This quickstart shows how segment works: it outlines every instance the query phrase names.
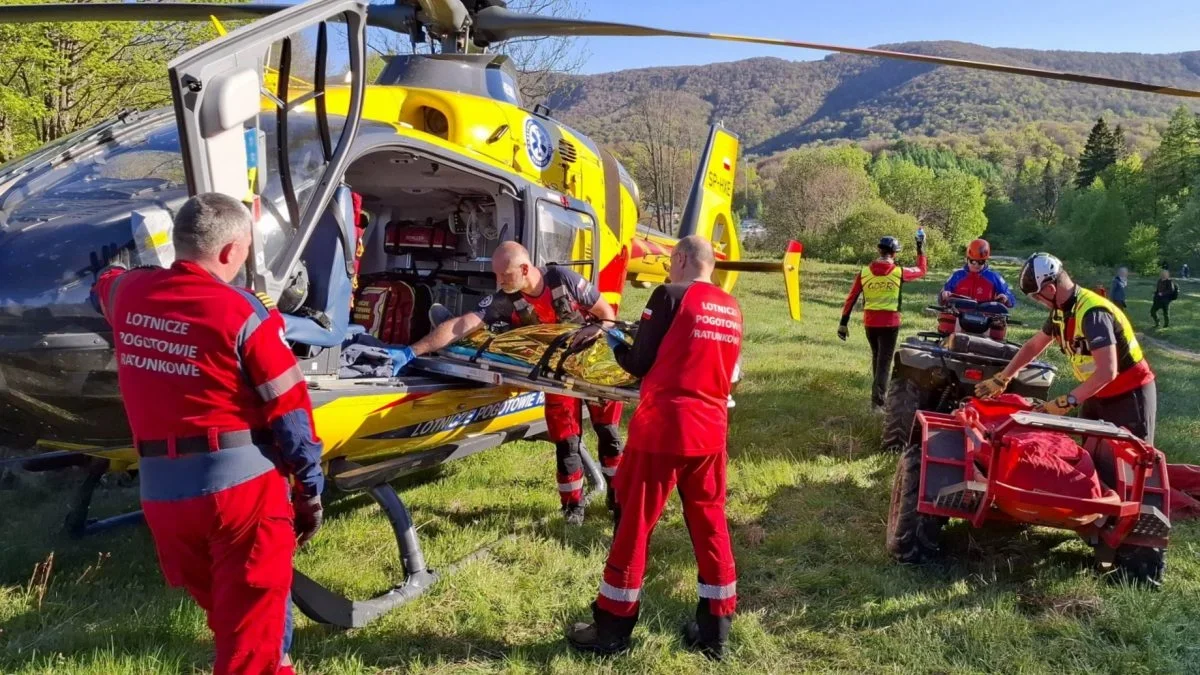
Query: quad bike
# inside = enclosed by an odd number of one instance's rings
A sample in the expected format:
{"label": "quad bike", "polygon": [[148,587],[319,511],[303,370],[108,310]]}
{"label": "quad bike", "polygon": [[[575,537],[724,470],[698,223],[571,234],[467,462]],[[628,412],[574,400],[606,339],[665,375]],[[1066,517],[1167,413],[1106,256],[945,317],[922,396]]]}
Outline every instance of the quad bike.
{"label": "quad bike", "polygon": [[[949,415],[924,411],[916,413],[917,438],[900,456],[894,480],[887,526],[887,548],[896,562],[922,563],[937,557],[942,529],[950,518],[965,519],[976,529],[997,522],[1039,525],[1076,531],[1094,548],[1098,571],[1156,588],[1161,584],[1170,527],[1168,512],[1169,481],[1165,456],[1125,429],[1110,423],[1030,412],[1032,405],[1023,398],[1020,403],[972,400]],[[1060,474],[1046,473],[1038,459],[1029,460],[1029,442],[1034,438],[1070,444],[1077,461],[1069,480]],[[1030,467],[1043,471],[1030,474]]]}
{"label": "quad bike", "polygon": [[[975,385],[1002,371],[1019,350],[1020,346],[1004,340],[1008,325],[1022,325],[1009,317],[1008,308],[997,302],[981,302],[953,295],[944,306],[928,306],[926,311],[938,315],[938,330],[921,332],[905,341],[896,351],[887,394],[881,446],[885,451],[900,452],[910,444],[914,431],[914,416],[918,410],[949,413],[968,397],[973,396]],[[1044,400],[1054,380],[1055,368],[1043,362],[1036,361],[1023,368],[1009,384],[1008,392]]]}

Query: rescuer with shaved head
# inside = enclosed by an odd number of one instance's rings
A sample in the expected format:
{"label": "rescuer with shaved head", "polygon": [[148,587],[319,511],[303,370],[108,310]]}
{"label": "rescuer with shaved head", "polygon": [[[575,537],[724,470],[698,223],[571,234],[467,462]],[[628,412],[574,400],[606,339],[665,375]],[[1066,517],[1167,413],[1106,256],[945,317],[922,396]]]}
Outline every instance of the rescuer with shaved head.
{"label": "rescuer with shaved head", "polygon": [[183,586],[206,613],[215,641],[214,673],[293,673],[287,653],[291,637],[290,590],[294,549],[313,536],[321,524],[322,446],[314,431],[308,387],[284,335],[284,321],[270,299],[230,284],[243,272],[251,244],[252,217],[242,202],[223,194],[207,193],[191,197],[176,215],[172,236],[178,259],[169,268],[110,266],[99,273],[91,298],[113,329],[119,387],[139,459],[141,500],[164,576],[171,586]]}
{"label": "rescuer with shaved head", "polygon": [[[475,311],[439,323],[428,335],[412,345],[392,352],[396,368],[415,357],[436,351],[487,325],[507,323],[514,327],[537,324],[561,323],[584,324],[588,315],[602,321],[612,322],[616,317],[615,310],[589,281],[574,271],[560,266],[535,267],[527,249],[518,242],[508,241],[499,245],[492,255],[492,266],[499,290],[482,299]],[[562,511],[569,524],[583,524],[585,513],[581,492],[584,481],[581,452],[582,400],[572,397],[548,394],[544,398],[549,440],[556,445],[556,480]],[[612,485],[623,451],[618,426],[622,411],[621,402],[587,403],[592,426],[599,440],[598,455],[608,488],[608,508],[615,512]],[[574,345],[581,346],[597,339],[600,334],[600,323],[591,323],[576,335]]]}
{"label": "rescuer with shaved head", "polygon": [[737,600],[735,566],[725,513],[727,408],[735,365],[740,355],[743,327],[742,315],[736,300],[710,280],[715,264],[711,242],[697,235],[681,239],[671,255],[670,282],[656,289],[643,312],[635,340],[629,346],[615,330],[607,335],[620,366],[641,379],[639,403],[630,423],[626,454],[615,484],[620,515],[598,594],[592,605],[593,622],[576,624],[567,633],[569,643],[577,649],[609,655],[629,648],[631,633],[638,619],[649,537],[660,517],[671,490],[677,486],[698,566],[698,603],[695,618],[684,627],[685,644],[719,660],[723,654]]}

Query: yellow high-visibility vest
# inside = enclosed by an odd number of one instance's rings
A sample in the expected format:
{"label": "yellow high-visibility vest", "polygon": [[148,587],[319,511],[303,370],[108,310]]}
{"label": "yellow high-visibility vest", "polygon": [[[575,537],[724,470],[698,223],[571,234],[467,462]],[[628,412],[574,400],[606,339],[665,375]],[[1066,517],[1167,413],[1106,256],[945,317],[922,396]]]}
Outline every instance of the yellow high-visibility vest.
{"label": "yellow high-visibility vest", "polygon": [[899,311],[901,299],[901,287],[903,270],[899,265],[895,265],[887,275],[877,275],[873,273],[869,265],[864,267],[860,273],[861,284],[863,289],[864,303],[865,310]]}
{"label": "yellow high-visibility vest", "polygon": [[1124,337],[1134,364],[1139,363],[1144,359],[1144,355],[1131,324],[1121,309],[1105,297],[1084,288],[1078,287],[1073,315],[1075,332],[1070,341],[1066,338],[1066,320],[1061,310],[1056,310],[1051,316],[1051,320],[1055,327],[1055,338],[1060,348],[1070,362],[1075,378],[1081,382],[1089,378],[1095,371],[1095,364],[1090,352],[1076,346],[1081,341],[1086,344],[1082,328],[1084,317],[1088,311],[1099,307],[1107,310],[1113,315],[1117,330]]}

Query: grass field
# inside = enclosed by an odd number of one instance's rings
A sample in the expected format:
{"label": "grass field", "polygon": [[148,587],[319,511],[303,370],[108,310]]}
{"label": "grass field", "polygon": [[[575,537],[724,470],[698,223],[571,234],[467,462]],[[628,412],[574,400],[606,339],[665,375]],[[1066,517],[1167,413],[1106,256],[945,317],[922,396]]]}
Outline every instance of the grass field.
{"label": "grass field", "polygon": [[[804,272],[804,320],[788,322],[779,278],[743,274],[737,293],[747,316],[745,372],[731,429],[729,511],[739,572],[740,606],[729,659],[719,667],[680,649],[677,628],[694,608],[695,567],[678,503],[673,498],[654,537],[635,649],[622,659],[606,660],[574,655],[561,638],[568,623],[585,617],[599,581],[611,531],[602,504],[595,504],[584,527],[567,530],[557,518],[537,524],[556,509],[552,447],[547,443],[514,444],[399,484],[419,526],[427,557],[435,568],[516,530],[523,533],[444,580],[426,596],[362,630],[340,631],[314,625],[298,615],[294,656],[305,673],[600,673],[979,672],[1195,672],[1200,670],[1200,527],[1177,524],[1163,590],[1151,592],[1108,584],[1092,575],[1087,545],[1064,533],[1038,529],[1003,536],[951,525],[946,536],[951,555],[942,565],[918,569],[891,564],[882,545],[894,457],[878,452],[879,420],[869,413],[867,346],[857,319],[847,344],[836,339],[837,317],[854,269],[807,262]],[[164,587],[146,529],[129,529],[74,543],[58,533],[72,476],[26,479],[19,488],[0,491],[0,673],[186,673],[206,671],[211,647],[202,614],[184,594]],[[373,505],[363,496],[342,496],[327,505],[327,525],[298,559],[300,569],[359,598],[381,590],[398,576],[394,538]],[[1200,462],[1200,372],[1194,364],[1149,351],[1160,378],[1159,445],[1174,462]],[[920,312],[949,269],[910,286],[905,295],[906,333],[931,325]],[[112,512],[136,504],[136,487],[115,487],[98,493],[98,508]],[[1030,325],[1013,331],[1020,340],[1044,318],[1025,302],[1017,315]],[[631,291],[622,314],[635,315],[648,294]],[[49,578],[35,578],[35,566],[53,557]]]}

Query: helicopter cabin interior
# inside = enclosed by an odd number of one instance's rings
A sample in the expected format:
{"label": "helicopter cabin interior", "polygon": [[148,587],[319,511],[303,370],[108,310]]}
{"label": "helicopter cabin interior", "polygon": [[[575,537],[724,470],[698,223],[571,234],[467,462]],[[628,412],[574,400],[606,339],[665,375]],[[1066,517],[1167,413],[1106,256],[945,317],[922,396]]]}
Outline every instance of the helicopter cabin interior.
{"label": "helicopter cabin interior", "polygon": [[554,263],[569,266],[589,278],[594,278],[593,240],[596,221],[589,207],[535,185],[520,185],[458,160],[448,160],[426,150],[398,146],[373,149],[351,162],[344,175],[343,184],[314,230],[279,305],[287,324],[286,336],[300,358],[306,375],[318,386],[333,384],[338,379],[383,378],[382,366],[369,360],[356,363],[342,357],[342,347],[354,342],[377,347],[376,341],[355,336],[366,334],[388,345],[412,344],[433,330],[429,309],[436,302],[456,316],[472,309],[496,288],[491,265],[492,254],[503,241],[518,240],[531,250],[536,264]]}

